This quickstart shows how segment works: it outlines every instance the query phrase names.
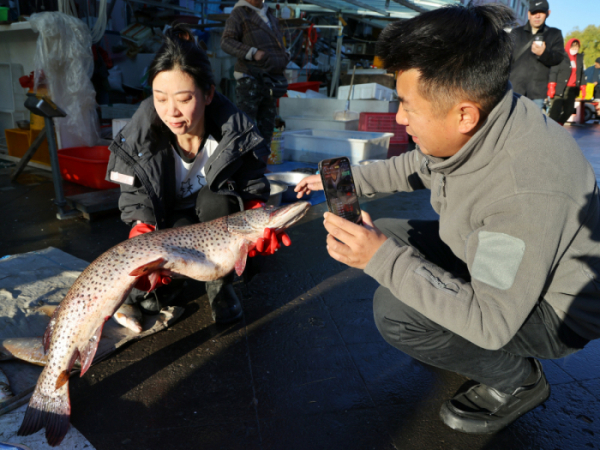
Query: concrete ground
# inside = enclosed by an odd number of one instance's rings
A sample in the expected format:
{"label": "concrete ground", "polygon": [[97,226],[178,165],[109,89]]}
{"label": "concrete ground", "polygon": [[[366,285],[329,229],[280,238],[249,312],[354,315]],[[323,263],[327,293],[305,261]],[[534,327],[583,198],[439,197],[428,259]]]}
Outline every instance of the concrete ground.
{"label": "concrete ground", "polygon": [[[191,281],[176,303],[187,308],[182,318],[170,329],[130,345],[90,369],[84,377],[71,379],[72,423],[98,450],[198,449],[291,450],[334,449],[546,449],[600,449],[600,341],[592,342],[585,350],[563,360],[542,362],[553,391],[548,401],[496,435],[470,436],[448,429],[437,416],[442,402],[453,395],[465,378],[420,363],[392,348],[378,334],[372,318],[372,295],[378,284],[358,270],[350,269],[329,258],[324,247],[325,233],[321,222],[325,204],[313,207],[305,218],[289,232],[293,246],[280,250],[275,257],[256,257],[254,264],[257,274],[246,284],[240,279],[235,283],[246,311],[242,321],[229,327],[212,323],[203,284]],[[10,164],[0,161],[0,203],[3,215],[0,225],[0,256],[32,251],[52,246],[90,262],[107,249],[127,237],[128,230],[115,214],[88,221],[81,219],[58,221],[55,216],[53,185],[47,173],[29,168],[16,185],[9,182]],[[362,205],[373,217],[436,218],[428,202],[428,191],[363,198]],[[568,127],[600,177],[600,125]],[[67,195],[86,191],[81,187],[65,183]]]}

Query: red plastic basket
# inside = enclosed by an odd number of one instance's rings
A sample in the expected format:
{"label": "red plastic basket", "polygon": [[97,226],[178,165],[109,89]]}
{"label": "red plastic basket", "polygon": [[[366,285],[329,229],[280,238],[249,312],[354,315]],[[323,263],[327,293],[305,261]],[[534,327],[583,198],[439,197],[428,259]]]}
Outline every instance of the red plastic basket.
{"label": "red plastic basket", "polygon": [[397,124],[396,119],[396,113],[384,113],[362,112],[359,119],[359,131],[380,132],[387,132],[394,133],[394,137],[390,138],[390,146],[398,144],[408,144],[408,136],[405,126]]}
{"label": "red plastic basket", "polygon": [[105,180],[106,173],[110,152],[107,146],[96,146],[94,147],[76,147],[61,149],[57,151],[61,175],[64,180],[100,190],[116,188],[118,185]]}
{"label": "red plastic basket", "polygon": [[308,90],[312,90],[318,92],[320,87],[321,83],[320,81],[310,81],[308,82],[301,82],[288,84],[288,90],[290,90],[300,92],[305,92]]}

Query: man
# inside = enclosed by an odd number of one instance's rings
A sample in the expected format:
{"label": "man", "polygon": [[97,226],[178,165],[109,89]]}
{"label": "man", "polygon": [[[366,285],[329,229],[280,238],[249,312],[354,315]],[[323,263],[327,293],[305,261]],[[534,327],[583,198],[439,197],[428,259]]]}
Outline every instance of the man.
{"label": "man", "polygon": [[269,146],[271,142],[277,111],[276,99],[270,90],[261,83],[262,77],[265,72],[283,78],[283,73],[289,61],[289,56],[286,51],[283,42],[283,34],[277,19],[262,0],[239,0],[226,22],[221,41],[221,48],[227,53],[237,57],[234,76],[237,81],[236,92],[237,106],[255,121],[260,132]]}
{"label": "man", "polygon": [[547,93],[547,88],[550,68],[561,63],[565,55],[563,37],[559,29],[548,27],[545,22],[551,12],[547,0],[531,0],[528,14],[529,22],[523,26],[515,28],[511,34],[514,40],[514,46],[512,62],[512,70],[510,78],[514,91],[531,99],[542,109]]}
{"label": "man", "polygon": [[[450,427],[468,433],[489,433],[498,431],[549,398],[550,390],[538,358],[558,359],[581,349],[592,339],[600,338],[600,204],[594,172],[567,131],[542,114],[532,101],[513,93],[509,83],[511,38],[503,29],[513,18],[511,10],[499,4],[465,8],[456,6],[429,11],[405,22],[391,24],[380,35],[377,52],[389,70],[398,71],[397,90],[401,104],[396,119],[414,139],[418,149],[381,162],[352,168],[358,196],[430,188],[432,205],[439,215],[439,221],[380,219],[375,223],[363,210],[363,227],[326,212],[327,250],[334,259],[364,271],[381,283],[374,297],[374,317],[380,333],[391,345],[425,363],[461,374],[474,380],[441,406],[441,419]],[[299,195],[323,187],[318,176],[307,177],[296,186]]]}
{"label": "man", "polygon": [[600,57],[595,60],[594,66],[590,67],[585,71],[585,75],[587,79],[587,83],[594,83],[594,98],[600,98],[600,85],[599,87],[600,79]]}

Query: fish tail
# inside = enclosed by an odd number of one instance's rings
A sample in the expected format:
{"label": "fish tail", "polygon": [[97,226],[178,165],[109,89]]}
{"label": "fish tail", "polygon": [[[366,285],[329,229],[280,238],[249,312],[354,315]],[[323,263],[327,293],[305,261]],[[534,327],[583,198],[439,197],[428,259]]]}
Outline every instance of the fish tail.
{"label": "fish tail", "polygon": [[58,445],[62,442],[70,427],[70,402],[67,382],[57,390],[59,395],[51,397],[41,392],[36,388],[25,413],[24,419],[16,435],[25,436],[35,433],[44,427],[46,430],[46,436],[48,444],[53,447]]}

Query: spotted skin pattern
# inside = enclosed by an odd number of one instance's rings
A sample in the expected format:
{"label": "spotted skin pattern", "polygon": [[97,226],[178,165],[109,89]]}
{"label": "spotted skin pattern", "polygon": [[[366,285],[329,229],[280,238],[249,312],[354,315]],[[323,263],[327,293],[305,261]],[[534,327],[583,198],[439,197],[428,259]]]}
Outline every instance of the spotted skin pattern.
{"label": "spotted skin pattern", "polygon": [[94,357],[105,321],[110,318],[124,301],[140,276],[158,273],[162,275],[182,275],[201,281],[209,281],[221,278],[235,269],[240,275],[244,268],[249,246],[262,237],[265,227],[284,230],[304,216],[311,205],[307,202],[297,202],[283,207],[267,207],[246,211],[205,223],[147,233],[125,241],[106,251],[84,270],[54,312],[43,339],[48,361],[39,378],[18,434],[29,435],[45,427],[47,440],[50,446],[60,445],[69,428],[70,406],[68,386],[68,377],[76,360],[81,360],[81,377],[87,371]]}

